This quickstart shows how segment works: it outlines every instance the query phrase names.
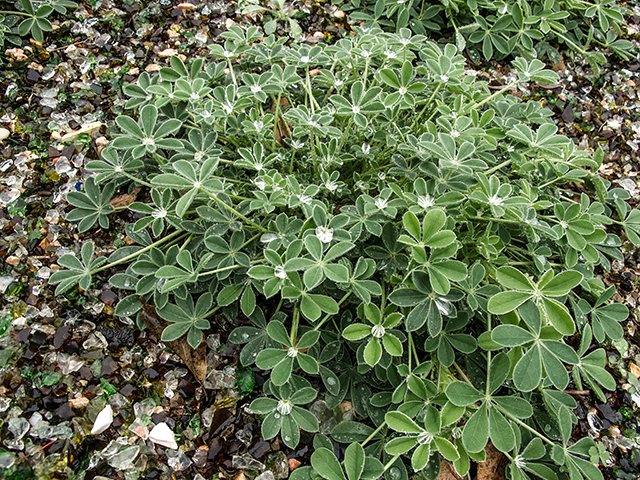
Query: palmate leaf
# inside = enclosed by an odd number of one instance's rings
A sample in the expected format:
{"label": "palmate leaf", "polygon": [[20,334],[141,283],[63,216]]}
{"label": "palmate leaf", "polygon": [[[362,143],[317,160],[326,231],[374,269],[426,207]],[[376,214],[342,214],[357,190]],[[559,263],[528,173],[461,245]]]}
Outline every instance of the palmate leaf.
{"label": "palmate leaf", "polygon": [[92,276],[92,272],[107,262],[107,258],[101,256],[93,260],[94,250],[94,246],[93,242],[86,242],[81,249],[81,260],[70,254],[63,255],[58,261],[58,263],[69,270],[61,270],[53,273],[49,279],[49,284],[57,286],[55,294],[60,295],[68,291],[77,284],[82,290],[87,290],[91,284]]}
{"label": "palmate leaf", "polygon": [[109,220],[108,215],[116,209],[109,203],[115,190],[115,185],[109,182],[101,191],[99,186],[97,186],[93,177],[89,177],[86,181],[84,187],[84,192],[71,192],[67,194],[67,202],[73,206],[77,207],[67,214],[67,221],[79,222],[78,227],[79,232],[84,232],[90,229],[97,221],[101,227],[105,229],[109,228]]}

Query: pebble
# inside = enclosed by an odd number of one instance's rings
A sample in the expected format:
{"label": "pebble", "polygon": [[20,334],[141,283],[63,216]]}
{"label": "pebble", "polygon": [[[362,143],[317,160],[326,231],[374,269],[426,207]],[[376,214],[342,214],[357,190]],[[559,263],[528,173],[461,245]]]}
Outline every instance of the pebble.
{"label": "pebble", "polygon": [[169,48],[162,51],[158,52],[158,56],[163,58],[167,58],[172,56],[176,56],[178,53],[178,51],[174,49],[170,48]]}
{"label": "pebble", "polygon": [[14,255],[10,255],[12,256],[7,257],[5,261],[8,264],[15,267],[16,266],[20,263],[20,259],[16,256]]}
{"label": "pebble", "polygon": [[194,10],[196,8],[193,4],[189,3],[181,3],[177,5],[177,8],[181,9],[183,12],[188,11]]}
{"label": "pebble", "polygon": [[4,128],[0,128],[0,141],[1,141],[9,137],[10,136],[10,132],[8,129]]}

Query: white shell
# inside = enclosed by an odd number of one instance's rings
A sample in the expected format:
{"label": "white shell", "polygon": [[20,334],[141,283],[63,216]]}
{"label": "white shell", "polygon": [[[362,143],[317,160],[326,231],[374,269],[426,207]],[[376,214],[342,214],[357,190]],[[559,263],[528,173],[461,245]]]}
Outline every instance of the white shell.
{"label": "white shell", "polygon": [[103,432],[112,424],[113,420],[113,411],[111,406],[107,405],[97,416],[90,434],[97,435]]}
{"label": "white shell", "polygon": [[170,428],[168,427],[166,423],[163,422],[156,425],[151,431],[148,438],[150,440],[154,443],[161,445],[174,450],[178,448],[175,438],[174,434]]}

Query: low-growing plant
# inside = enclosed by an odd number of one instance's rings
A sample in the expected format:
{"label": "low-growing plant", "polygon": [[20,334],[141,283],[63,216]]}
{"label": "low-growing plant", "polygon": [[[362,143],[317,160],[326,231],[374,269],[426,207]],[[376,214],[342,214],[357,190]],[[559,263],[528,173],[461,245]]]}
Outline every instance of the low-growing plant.
{"label": "low-growing plant", "polygon": [[53,27],[48,18],[54,11],[60,14],[65,15],[69,9],[77,8],[77,3],[69,0],[21,0],[15,4],[21,7],[22,11],[4,10],[0,10],[0,47],[7,41],[16,45],[20,45],[21,41],[20,37],[30,34],[37,42],[44,42],[44,32],[50,31]]}
{"label": "low-growing plant", "polygon": [[565,390],[573,380],[576,389],[590,388],[604,400],[604,390],[616,389],[601,342],[622,338],[627,308],[609,303],[614,291],[595,274],[610,267],[611,259],[622,260],[620,237],[606,229],[613,224],[637,245],[640,220],[624,201],[629,195],[598,175],[604,153],[582,151],[561,134],[540,104],[508,95],[520,83],[554,82],[558,77],[538,60],[515,59],[516,80],[492,94],[486,83],[464,69],[464,59],[454,45],[440,46],[403,28],[397,34],[365,29],[331,46],[284,45],[271,37],[253,45],[254,30],[230,32],[224,48],[210,50],[224,62],[207,64],[198,58],[188,67],[176,57],[153,78],[144,72],[136,84],[124,87],[134,114],[117,117],[120,133],[87,169],[96,175],[85,182],[85,192],[68,194],[80,232],[109,225],[111,195],[140,186],[148,192],[128,207],[137,219],[125,228],[131,243],[97,259],[91,241],[82,246],[81,260],[66,254],[58,263],[67,268],[50,276],[59,296],[78,286],[86,290],[97,273],[121,267],[108,281],[128,293],[116,306],[116,315],[134,317],[142,307],[141,296],[170,324],[161,336],[167,342],[184,337],[193,348],[200,344],[214,314],[224,314],[237,324],[228,340],[241,345],[240,364],[271,371],[263,392],[248,408],[263,418],[262,434],[295,448],[302,430],[316,433],[319,421],[304,407],[320,397],[331,410],[349,398],[358,421],[339,423],[330,434],[334,441],[348,445],[341,463],[328,436],[315,434],[310,465],[293,471],[294,480],[322,477],[328,480],[407,479],[409,469],[435,479],[443,461],[451,462],[459,475],[466,475],[472,461],[482,461],[489,441],[508,457],[511,478],[603,478],[590,460],[595,444],[591,438],[572,439],[576,402]]}
{"label": "low-growing plant", "polygon": [[631,58],[631,42],[619,38],[625,25],[624,10],[616,0],[575,1],[549,0],[537,0],[513,2],[479,0],[433,2],[413,0],[390,1],[386,0],[352,0],[342,5],[352,19],[365,21],[365,25],[375,25],[394,31],[405,27],[409,28],[416,34],[441,36],[443,30],[452,32],[450,41],[466,52],[473,61],[496,59],[500,60],[511,55],[521,55],[529,60],[546,57],[553,62],[559,62],[562,58],[556,47],[583,54],[589,62],[597,78],[600,66],[606,62],[606,58],[597,48],[607,49],[625,59]]}

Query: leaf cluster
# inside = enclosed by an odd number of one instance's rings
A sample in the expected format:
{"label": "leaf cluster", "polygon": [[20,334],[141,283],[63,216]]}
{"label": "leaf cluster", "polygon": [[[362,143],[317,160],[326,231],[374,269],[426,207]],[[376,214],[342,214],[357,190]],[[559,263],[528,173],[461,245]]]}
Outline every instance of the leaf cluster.
{"label": "leaf cluster", "polygon": [[[619,192],[597,173],[604,155],[579,150],[559,133],[540,104],[507,95],[510,89],[523,82],[553,82],[557,77],[538,60],[515,59],[516,81],[493,93],[484,82],[464,72],[464,59],[454,45],[440,46],[403,28],[397,34],[359,29],[356,36],[329,46],[284,45],[271,36],[254,45],[252,31],[238,31],[214,54],[223,61],[209,64],[197,58],[189,67],[176,57],[153,78],[143,72],[136,85],[125,86],[131,113],[116,120],[121,132],[89,167],[96,175],[68,199],[75,208],[68,215],[84,231],[108,226],[110,196],[127,188],[142,187],[148,194],[128,207],[137,217],[125,230],[134,244],[94,259],[93,243],[87,242],[78,261],[72,254],[59,259],[65,269],[51,275],[57,294],[89,286],[95,274],[116,267],[109,283],[125,292],[115,314],[135,318],[146,300],[169,324],[161,338],[169,342],[184,337],[194,349],[201,343],[215,315],[224,315],[236,324],[228,339],[242,346],[240,364],[271,371],[263,393],[249,408],[263,417],[262,434],[295,448],[303,431],[318,432],[318,421],[305,407],[320,397],[331,410],[348,398],[361,421],[341,423],[327,436],[316,435],[311,463],[295,476],[336,480],[374,479],[385,472],[389,480],[407,479],[409,468],[435,479],[443,458],[464,476],[473,461],[482,461],[489,440],[509,457],[511,477],[556,479],[564,471],[573,479],[602,477],[589,460],[594,441],[586,438],[570,445],[576,401],[563,391],[570,386],[592,389],[601,399],[614,385],[601,344],[622,338],[627,308],[610,302],[613,293],[596,274],[621,258],[621,239],[607,228],[615,221],[636,242],[638,220]],[[350,444],[341,460],[333,455],[333,441]],[[576,182],[584,186],[579,193],[570,188]]]}

